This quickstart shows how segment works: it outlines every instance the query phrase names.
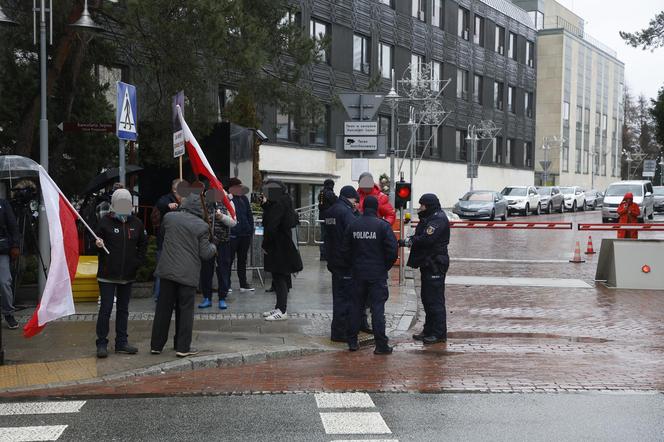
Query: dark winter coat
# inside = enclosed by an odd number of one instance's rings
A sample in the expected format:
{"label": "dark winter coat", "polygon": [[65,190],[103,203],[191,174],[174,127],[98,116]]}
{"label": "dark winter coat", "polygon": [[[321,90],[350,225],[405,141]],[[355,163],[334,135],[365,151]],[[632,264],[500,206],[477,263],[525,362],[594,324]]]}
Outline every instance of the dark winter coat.
{"label": "dark winter coat", "polygon": [[365,209],[364,214],[352,222],[344,234],[344,239],[341,252],[348,265],[352,267],[353,279],[369,281],[386,280],[388,276],[388,271],[397,259],[398,253],[397,241],[390,225],[377,217],[376,209]]}
{"label": "dark winter coat", "polygon": [[215,255],[217,248],[209,239],[209,226],[203,219],[203,210],[199,196],[193,193],[183,200],[179,211],[166,213],[162,221],[161,228],[164,239],[162,250],[155,274],[161,278],[170,280],[189,287],[198,287],[200,276],[201,261],[210,259]]}
{"label": "dark winter coat", "polygon": [[[178,210],[177,208],[173,210],[169,208],[169,204],[174,203],[179,204],[176,197],[174,193],[171,192],[160,197],[157,201],[155,205],[159,211],[161,216],[161,220],[163,220],[164,216],[168,213]],[[161,250],[163,241],[163,235],[161,234],[162,230],[160,228],[157,234],[157,249]]]}
{"label": "dark winter coat", "polygon": [[130,215],[124,223],[117,219],[110,213],[101,219],[96,228],[96,235],[104,241],[105,246],[111,254],[107,254],[103,249],[98,249],[99,259],[97,277],[101,279],[116,281],[135,281],[137,270],[145,260],[148,241],[144,226],[136,216]]}
{"label": "dark winter coat", "polygon": [[417,227],[415,233],[411,238],[411,247],[410,254],[407,265],[413,268],[423,268],[437,274],[447,272],[449,265],[448,247],[450,236],[450,230],[448,218],[444,212],[438,208],[429,216],[421,217]]}
{"label": "dark winter coat", "polygon": [[351,203],[344,197],[339,197],[335,203],[323,213],[323,228],[325,232],[324,238],[327,262],[327,268],[332,272],[348,268],[350,264],[345,260],[341,250],[345,231],[356,219],[358,214],[355,211]]}
{"label": "dark winter coat", "polygon": [[9,254],[11,247],[19,247],[19,231],[18,226],[14,212],[8,200],[0,199],[0,254]]}
{"label": "dark winter coat", "polygon": [[264,236],[262,247],[265,253],[264,260],[265,271],[281,274],[290,274],[300,272],[303,268],[301,257],[293,239],[292,229],[298,224],[298,218],[293,208],[291,199],[287,194],[283,194],[275,201],[269,201],[263,205],[263,218]]}
{"label": "dark winter coat", "polygon": [[232,200],[235,206],[237,225],[231,229],[231,238],[253,236],[254,230],[254,220],[250,202],[248,198],[244,195],[238,196],[234,195]]}

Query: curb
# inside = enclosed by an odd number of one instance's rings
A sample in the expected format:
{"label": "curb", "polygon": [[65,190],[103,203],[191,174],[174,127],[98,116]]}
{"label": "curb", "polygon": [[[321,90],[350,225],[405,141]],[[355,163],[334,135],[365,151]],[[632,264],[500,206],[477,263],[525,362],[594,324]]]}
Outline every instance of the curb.
{"label": "curb", "polygon": [[311,347],[284,346],[275,350],[263,351],[252,351],[198,356],[174,360],[159,364],[95,378],[47,384],[43,384],[0,390],[0,402],[4,394],[26,392],[101,383],[129,379],[134,377],[151,376],[212,368],[236,366],[274,360],[311,355],[338,350]]}

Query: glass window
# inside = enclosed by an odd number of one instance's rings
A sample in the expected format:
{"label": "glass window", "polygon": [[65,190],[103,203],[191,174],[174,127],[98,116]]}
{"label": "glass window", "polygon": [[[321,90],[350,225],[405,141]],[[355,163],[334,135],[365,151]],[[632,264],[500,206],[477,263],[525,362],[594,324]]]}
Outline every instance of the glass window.
{"label": "glass window", "polygon": [[[319,42],[325,38],[329,34],[328,29],[328,25],[318,19],[312,18],[310,21],[310,37],[316,41]],[[323,62],[329,62],[329,55],[326,50],[321,48],[317,54]]]}
{"label": "glass window", "polygon": [[394,8],[394,5],[393,0],[379,0],[379,2],[385,5],[387,5],[391,7],[392,8]]}
{"label": "glass window", "polygon": [[501,137],[496,137],[493,144],[494,146],[494,162],[499,165],[502,161],[502,154],[503,138]]}
{"label": "glass window", "polygon": [[392,72],[393,64],[392,66],[393,50],[393,46],[383,43],[379,43],[379,64],[381,71],[381,77],[391,79],[392,77]]}
{"label": "glass window", "polygon": [[524,166],[528,168],[529,168],[533,166],[533,160],[532,156],[533,154],[532,143],[530,142],[524,142]]}
{"label": "glass window", "polygon": [[391,117],[389,116],[380,115],[378,121],[378,130],[380,135],[385,135],[387,143],[388,148],[391,147]]}
{"label": "glass window", "polygon": [[474,102],[478,104],[482,104],[483,102],[483,77],[479,75],[475,74],[474,76],[473,99]]}
{"label": "glass window", "polygon": [[513,60],[517,60],[517,35],[511,32],[509,33],[508,52],[508,57],[512,58]]}
{"label": "glass window", "polygon": [[570,114],[569,116],[570,110],[570,106],[569,102],[565,101],[563,103],[563,119],[566,123],[567,126],[569,124],[569,120]]}
{"label": "glass window", "polygon": [[370,71],[370,64],[369,62],[370,58],[369,49],[370,45],[369,40],[367,37],[361,35],[355,34],[353,41],[353,67],[355,71],[359,71],[369,75]]}
{"label": "glass window", "polygon": [[606,114],[602,114],[602,121],[601,125],[602,131],[607,131],[608,118]]}
{"label": "glass window", "polygon": [[467,132],[464,130],[456,130],[456,145],[455,149],[456,153],[456,157],[455,157],[457,161],[467,161],[466,148],[466,140],[465,140]]}
{"label": "glass window", "polygon": [[499,110],[503,110],[504,108],[504,84],[501,82],[496,82],[498,81],[494,82],[494,107]]}
{"label": "glass window", "polygon": [[475,15],[473,34],[473,42],[483,47],[484,45],[484,18],[480,16]]}
{"label": "glass window", "polygon": [[526,41],[526,64],[531,67],[534,67],[534,43],[530,41]]}
{"label": "glass window", "polygon": [[432,18],[432,25],[442,28],[443,26],[442,16],[443,12],[442,5],[442,0],[431,0]]}
{"label": "glass window", "polygon": [[505,152],[505,164],[512,165],[512,160],[513,160],[512,156],[513,152],[514,140],[512,139],[507,139],[507,142]]}
{"label": "glass window", "polygon": [[528,14],[531,18],[535,27],[538,31],[544,28],[544,16],[542,12],[538,11],[532,11],[528,12]]}
{"label": "glass window", "polygon": [[424,62],[424,56],[416,54],[411,54],[411,81],[416,82],[419,76],[420,71],[421,67]]}
{"label": "glass window", "polygon": [[505,28],[500,26],[496,25],[495,32],[495,41],[494,50],[501,55],[504,55],[505,35]]}
{"label": "glass window", "polygon": [[295,127],[294,120],[289,114],[281,112],[277,112],[276,123],[276,137],[278,140],[289,141],[297,141],[296,136],[297,133]]}
{"label": "glass window", "polygon": [[422,21],[425,21],[425,4],[426,0],[411,0],[412,2],[412,16]]}
{"label": "glass window", "polygon": [[524,112],[526,116],[526,117],[531,118],[533,117],[533,93],[531,92],[525,92],[524,97]]}
{"label": "glass window", "polygon": [[470,22],[470,13],[466,8],[459,7],[458,12],[458,36],[465,40],[469,40]]}
{"label": "glass window", "polygon": [[562,171],[564,172],[568,172],[569,170],[569,145],[566,141],[563,145],[562,150]]}
{"label": "glass window", "polygon": [[511,86],[508,86],[508,111],[511,113],[516,113],[514,100],[515,96],[515,87]]}
{"label": "glass window", "polygon": [[440,91],[440,82],[442,75],[442,63],[435,61],[431,62],[431,68],[432,70],[431,75],[432,85],[431,83],[432,90],[436,92]]}
{"label": "glass window", "polygon": [[468,90],[469,72],[465,70],[461,69],[457,69],[457,98],[468,99]]}

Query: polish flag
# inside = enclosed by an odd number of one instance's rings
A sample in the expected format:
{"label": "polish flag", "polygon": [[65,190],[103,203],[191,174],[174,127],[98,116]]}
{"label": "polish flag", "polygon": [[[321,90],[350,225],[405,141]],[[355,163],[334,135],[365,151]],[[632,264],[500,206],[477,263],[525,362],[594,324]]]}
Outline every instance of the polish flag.
{"label": "polish flag", "polygon": [[76,222],[78,214],[45,170],[39,165],[40,184],[48,223],[51,250],[49,270],[42,298],[32,317],[24,327],[24,336],[28,338],[38,334],[48,322],[70,315],[75,313],[72,290],[72,285],[76,272],[79,258],[78,249],[78,236]]}
{"label": "polish flag", "polygon": [[235,208],[231,203],[221,183],[215,174],[199,144],[184,119],[180,106],[178,104],[178,115],[183,132],[186,148],[193,171],[197,175],[203,175],[210,181],[210,187],[221,191],[223,196],[223,203],[234,220],[236,217]]}

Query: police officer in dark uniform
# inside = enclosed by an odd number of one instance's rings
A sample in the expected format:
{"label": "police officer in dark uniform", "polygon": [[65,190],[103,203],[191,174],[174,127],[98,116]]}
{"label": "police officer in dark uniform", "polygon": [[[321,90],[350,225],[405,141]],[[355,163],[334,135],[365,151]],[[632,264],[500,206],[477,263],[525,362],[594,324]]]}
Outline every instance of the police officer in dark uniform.
{"label": "police officer in dark uniform", "polygon": [[398,248],[396,239],[390,225],[377,216],[378,200],[373,196],[367,196],[364,203],[364,213],[352,223],[345,233],[342,251],[343,256],[352,267],[353,283],[351,321],[351,332],[348,339],[349,351],[356,351],[359,347],[357,338],[361,325],[362,312],[368,298],[371,308],[373,332],[375,340],[375,354],[392,354],[385,331],[384,307],[389,295],[387,282],[388,272],[396,260]]}
{"label": "police officer in dark uniform", "polygon": [[[334,188],[335,182],[331,179],[326,179],[323,184],[323,187],[318,195],[318,200],[319,220],[324,221],[325,217],[325,212],[336,202],[338,198],[334,193]],[[320,260],[323,261],[327,260],[327,245],[325,240],[326,230],[321,226],[321,239],[322,243],[319,248],[320,254]]]}
{"label": "police officer in dark uniform", "polygon": [[444,293],[445,289],[445,279],[449,264],[449,258],[447,248],[450,237],[450,230],[448,218],[441,208],[440,203],[436,195],[432,194],[425,194],[419,199],[420,206],[418,210],[419,222],[414,235],[405,240],[399,240],[399,245],[411,248],[407,266],[420,269],[421,277],[421,298],[425,313],[425,323],[422,333],[413,335],[413,339],[421,341],[425,344],[434,344],[440,342],[446,342],[447,336],[445,301]]}
{"label": "police officer in dark uniform", "polygon": [[348,262],[344,259],[341,249],[345,231],[356,218],[355,208],[359,200],[359,195],[353,186],[346,186],[341,189],[338,199],[323,214],[324,241],[327,257],[327,267],[332,276],[333,316],[331,327],[331,340],[337,342],[347,342],[348,334],[352,284],[352,273]]}

